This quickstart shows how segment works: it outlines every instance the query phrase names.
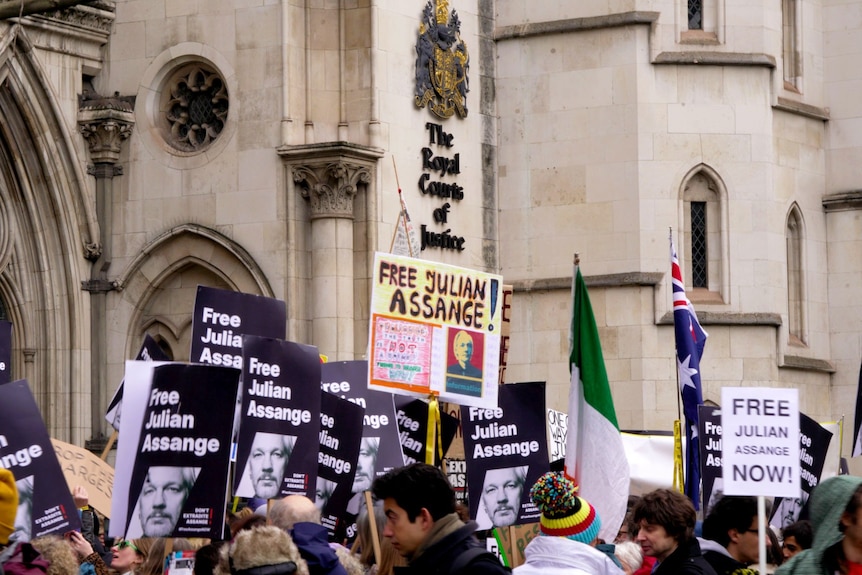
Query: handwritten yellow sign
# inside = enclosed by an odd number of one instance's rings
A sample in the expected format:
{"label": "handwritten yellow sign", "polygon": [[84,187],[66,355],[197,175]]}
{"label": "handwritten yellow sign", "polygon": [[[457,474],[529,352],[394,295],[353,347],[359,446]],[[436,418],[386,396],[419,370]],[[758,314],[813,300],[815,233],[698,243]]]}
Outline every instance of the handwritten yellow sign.
{"label": "handwritten yellow sign", "polygon": [[439,396],[440,400],[480,407],[496,407],[502,328],[504,320],[503,284],[500,276],[470,269],[390,254],[377,253],[373,270],[369,362],[369,387],[405,395]]}

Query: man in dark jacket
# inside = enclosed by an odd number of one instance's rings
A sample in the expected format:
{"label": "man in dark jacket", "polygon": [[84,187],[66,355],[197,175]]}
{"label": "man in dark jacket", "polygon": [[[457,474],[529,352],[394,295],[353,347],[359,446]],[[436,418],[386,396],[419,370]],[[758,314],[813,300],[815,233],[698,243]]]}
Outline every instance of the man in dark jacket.
{"label": "man in dark jacket", "polygon": [[644,495],[632,508],[632,519],[638,530],[635,540],[640,544],[645,555],[657,558],[657,566],[653,571],[653,575],[717,575],[703,557],[697,540],[694,535],[696,512],[690,501],[677,491],[666,489],[659,489]]}
{"label": "man in dark jacket", "polygon": [[704,557],[719,575],[755,575],[757,571],[747,566],[759,561],[759,548],[757,498],[750,496],[726,496],[721,497],[710,510],[703,524],[703,540],[699,541]]}
{"label": "man in dark jacket", "polygon": [[473,575],[507,575],[511,571],[502,565],[494,555],[484,550],[474,535],[476,528],[475,522],[463,523],[457,516],[455,493],[444,474],[438,468],[422,463],[415,463],[392,471],[374,481],[372,491],[375,498],[384,502],[384,509],[387,520],[383,533],[409,564],[405,567],[396,567],[396,573],[415,575],[455,575],[459,573],[469,573]]}

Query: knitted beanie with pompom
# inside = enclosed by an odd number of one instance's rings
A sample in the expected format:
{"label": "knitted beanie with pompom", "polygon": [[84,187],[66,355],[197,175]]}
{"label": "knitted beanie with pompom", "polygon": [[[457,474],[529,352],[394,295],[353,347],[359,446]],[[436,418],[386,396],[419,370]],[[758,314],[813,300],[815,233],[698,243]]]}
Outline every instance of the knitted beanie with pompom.
{"label": "knitted beanie with pompom", "polygon": [[577,495],[578,487],[560,472],[548,472],[539,478],[530,491],[531,499],[541,512],[540,527],[542,535],[563,537],[590,545],[597,537],[602,524],[594,507]]}

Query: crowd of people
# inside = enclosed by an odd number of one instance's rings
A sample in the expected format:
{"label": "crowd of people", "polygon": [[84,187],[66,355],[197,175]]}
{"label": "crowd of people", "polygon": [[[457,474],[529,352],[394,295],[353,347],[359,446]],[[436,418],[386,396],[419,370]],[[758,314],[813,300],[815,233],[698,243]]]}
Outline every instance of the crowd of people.
{"label": "crowd of people", "polygon": [[[476,537],[477,524],[463,516],[450,482],[439,468],[419,462],[389,471],[369,484],[371,496],[358,514],[356,539],[350,547],[331,541],[314,501],[299,495],[286,496],[256,510],[250,507],[229,516],[229,539],[217,541],[160,537],[106,540],[94,512],[88,508],[86,491],[77,487],[72,494],[81,515],[83,530],[34,538],[13,538],[19,493],[12,472],[0,468],[0,575],[163,575],[167,557],[181,550],[183,557],[194,556],[194,575],[504,575],[513,572]],[[755,497],[723,496],[716,499],[701,523],[690,500],[673,489],[659,489],[630,499],[626,518],[613,543],[599,539],[602,520],[594,506],[580,495],[577,486],[561,472],[550,471],[539,478],[530,488],[530,498],[540,511],[539,534],[523,548],[523,563],[513,569],[516,575],[757,575],[760,531],[767,533],[767,561],[777,575],[856,575],[862,573],[862,477],[840,476],[824,480],[814,491],[809,501],[810,519],[790,524],[778,533],[761,522]]]}

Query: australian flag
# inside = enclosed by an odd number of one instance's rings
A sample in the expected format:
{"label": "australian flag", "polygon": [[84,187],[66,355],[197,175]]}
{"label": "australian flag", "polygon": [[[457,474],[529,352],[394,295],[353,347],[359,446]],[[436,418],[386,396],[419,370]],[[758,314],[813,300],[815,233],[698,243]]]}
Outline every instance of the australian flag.
{"label": "australian flag", "polygon": [[699,441],[698,432],[698,405],[703,404],[700,370],[699,365],[707,338],[707,334],[700,325],[694,309],[686,294],[678,258],[671,237],[670,244],[672,267],[672,278],[674,321],[678,371],[678,377],[684,412],[687,444],[685,480],[685,492],[694,505],[695,509],[699,509],[700,491]]}

